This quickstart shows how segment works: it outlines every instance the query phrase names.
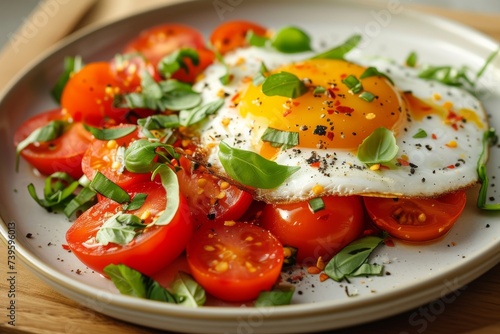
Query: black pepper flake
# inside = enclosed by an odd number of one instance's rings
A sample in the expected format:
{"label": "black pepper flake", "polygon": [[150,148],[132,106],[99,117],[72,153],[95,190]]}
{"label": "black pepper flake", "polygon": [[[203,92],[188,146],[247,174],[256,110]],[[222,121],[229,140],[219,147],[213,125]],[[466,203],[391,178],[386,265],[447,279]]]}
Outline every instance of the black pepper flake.
{"label": "black pepper flake", "polygon": [[421,179],[422,183],[425,183],[426,179],[424,178]]}
{"label": "black pepper flake", "polygon": [[313,133],[313,134],[321,136],[325,136],[327,132],[327,126],[317,125]]}
{"label": "black pepper flake", "polygon": [[488,224],[487,223],[486,228],[489,228],[491,226]]}
{"label": "black pepper flake", "polygon": [[26,236],[26,238],[30,239],[34,238],[33,237],[32,233],[27,233]]}

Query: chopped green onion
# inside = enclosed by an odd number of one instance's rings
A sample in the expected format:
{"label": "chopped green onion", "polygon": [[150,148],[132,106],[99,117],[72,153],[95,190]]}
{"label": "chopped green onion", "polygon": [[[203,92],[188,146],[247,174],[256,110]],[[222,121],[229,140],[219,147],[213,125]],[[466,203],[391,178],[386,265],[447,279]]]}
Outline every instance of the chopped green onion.
{"label": "chopped green onion", "polygon": [[315,213],[324,209],[325,209],[325,204],[322,198],[321,197],[317,197],[312,199],[308,201],[309,209],[314,213]]}
{"label": "chopped green onion", "polygon": [[303,81],[299,79],[296,75],[288,72],[281,72],[270,75],[266,78],[262,85],[262,91],[265,95],[270,96],[279,96],[291,98],[296,98],[305,94],[308,90],[306,86]]}
{"label": "chopped green onion", "polygon": [[90,132],[96,139],[106,141],[112,140],[124,137],[136,130],[137,127],[134,125],[123,127],[107,128],[103,129],[90,126],[86,124],[84,126],[86,130]]}
{"label": "chopped green onion", "polygon": [[411,67],[415,67],[417,62],[417,53],[412,51],[408,56],[405,63],[406,63],[406,66]]}
{"label": "chopped green onion", "polygon": [[326,92],[326,88],[322,86],[316,86],[313,92],[314,95],[320,95],[325,93]]}
{"label": "chopped green onion", "polygon": [[270,143],[272,147],[280,147],[286,149],[297,146],[299,143],[299,133],[297,132],[284,131],[272,128],[267,128],[261,138],[262,141]]}
{"label": "chopped green onion", "polygon": [[360,81],[353,75],[350,75],[345,78],[342,81],[350,90],[353,94],[357,94],[363,91],[363,87]]}
{"label": "chopped green onion", "polygon": [[130,195],[124,190],[119,186],[110,180],[103,174],[101,172],[97,171],[94,178],[90,184],[90,188],[100,194],[118,203],[125,203],[130,201]]}
{"label": "chopped green onion", "polygon": [[422,129],[417,130],[419,131],[412,137],[417,139],[420,138],[426,138],[428,136],[426,131]]}
{"label": "chopped green onion", "polygon": [[375,99],[375,95],[372,93],[367,91],[363,91],[358,97],[367,102],[371,102]]}

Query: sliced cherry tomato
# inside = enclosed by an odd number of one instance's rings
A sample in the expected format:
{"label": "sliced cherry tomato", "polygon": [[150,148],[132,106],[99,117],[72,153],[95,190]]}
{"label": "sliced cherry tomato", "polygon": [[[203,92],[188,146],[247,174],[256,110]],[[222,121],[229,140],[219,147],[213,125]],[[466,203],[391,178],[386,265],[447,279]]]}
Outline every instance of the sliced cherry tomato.
{"label": "sliced cherry tomato", "polygon": [[191,213],[196,224],[203,224],[210,221],[215,221],[238,220],[247,210],[253,200],[250,194],[222,180],[211,174],[202,167],[192,171],[192,164],[186,157],[180,157],[181,170],[177,172],[181,191],[186,197],[190,207]]}
{"label": "sliced cherry tomato", "polygon": [[[57,171],[65,172],[77,179],[83,175],[81,164],[82,158],[90,142],[92,137],[90,133],[86,131],[81,123],[75,122],[69,126],[67,130],[58,138],[49,142],[32,144],[21,151],[21,156],[41,173],[45,175],[49,175]],[[38,114],[27,120],[16,130],[14,137],[14,143],[16,146],[36,129],[42,127],[55,120],[64,120],[68,118],[60,109],[56,109]]]}
{"label": "sliced cherry tomato", "polygon": [[[122,205],[108,199],[102,200],[78,217],[66,233],[66,240],[71,251],[86,265],[99,273],[103,273],[103,268],[110,264],[124,264],[146,275],[152,275],[168,265],[182,253],[193,232],[193,228],[186,200],[181,196],[180,206],[172,221],[168,224],[163,226],[153,225],[145,229],[126,245],[111,243],[105,246],[96,243],[95,239],[97,232],[108,218],[122,209]],[[165,209],[166,201],[166,196],[164,188],[160,183],[152,182],[136,183],[129,191],[132,198],[139,193],[147,194],[146,200],[140,209],[127,212],[143,218],[145,224],[151,223],[155,217]]]}
{"label": "sliced cherry tomato", "polygon": [[247,21],[238,20],[226,22],[220,25],[213,31],[210,37],[211,44],[219,53],[224,54],[237,48],[248,46],[247,37],[247,33],[250,31],[259,36],[266,36],[267,30],[266,28],[255,23]]}
{"label": "sliced cherry tomato", "polygon": [[[133,141],[139,138],[139,129],[128,135],[114,140],[106,141],[94,139],[86,150],[81,163],[84,174],[92,181],[98,170],[109,179],[121,187],[127,189],[135,183],[148,181],[152,178],[150,173],[132,173],[125,169],[122,162],[117,158],[117,152],[120,148],[125,149]],[[125,127],[128,125],[122,125],[118,127]]]}
{"label": "sliced cherry tomato", "polygon": [[194,234],[187,247],[187,259],[192,275],[201,286],[210,294],[225,301],[246,301],[254,299],[263,291],[270,290],[276,282],[280,274],[284,258],[282,245],[271,233],[255,225],[239,222],[223,223],[219,222],[204,225]]}
{"label": "sliced cherry tomato", "polygon": [[192,83],[199,74],[209,65],[214,61],[215,55],[205,47],[205,40],[202,34],[194,28],[185,25],[177,24],[163,24],[142,31],[138,37],[133,40],[125,47],[124,52],[127,53],[138,52],[142,54],[156,67],[162,58],[182,48],[190,48],[198,51],[199,59],[199,65],[194,65],[189,58],[184,59],[189,71],[181,69],[174,73],[173,78],[186,82]]}
{"label": "sliced cherry tomato", "polygon": [[363,208],[361,198],[356,196],[342,197],[328,196],[322,198],[325,207],[314,213],[310,208],[308,201],[288,204],[269,204],[264,207],[261,217],[261,225],[267,229],[281,241],[284,246],[290,246],[298,249],[297,254],[297,262],[307,265],[315,265],[319,256],[325,260],[330,258],[348,244],[359,237],[363,230]]}
{"label": "sliced cherry tomato", "polygon": [[140,54],[131,53],[131,54],[120,55],[112,59],[110,63],[110,70],[115,79],[117,85],[122,92],[132,92],[137,90],[141,85],[142,78],[141,77],[141,72],[145,71],[156,81],[160,80],[159,74],[155,66],[150,61]]}
{"label": "sliced cherry tomato", "polygon": [[466,196],[465,191],[459,191],[436,198],[424,199],[393,199],[387,198],[365,197],[364,201],[366,209],[373,222],[381,229],[387,232],[392,236],[403,240],[419,242],[432,240],[443,236],[450,230],[464,209],[466,202]]}

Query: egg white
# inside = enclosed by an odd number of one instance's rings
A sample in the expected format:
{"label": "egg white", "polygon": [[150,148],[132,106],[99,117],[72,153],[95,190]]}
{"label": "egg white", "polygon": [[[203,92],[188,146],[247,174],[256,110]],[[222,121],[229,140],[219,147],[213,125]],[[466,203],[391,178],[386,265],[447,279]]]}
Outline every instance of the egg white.
{"label": "egg white", "polygon": [[[399,149],[397,157],[405,156],[410,164],[406,166],[397,166],[390,169],[372,170],[358,160],[355,153],[347,150],[315,149],[295,147],[280,152],[275,160],[278,164],[301,167],[279,187],[272,189],[252,189],[255,198],[273,203],[301,201],[323,195],[360,195],[394,197],[433,197],[471,186],[478,182],[477,163],[482,151],[482,137],[487,128],[487,116],[479,100],[462,89],[419,79],[415,70],[384,59],[366,57],[353,53],[347,60],[366,66],[374,66],[381,72],[388,74],[400,91],[412,91],[415,96],[425,100],[440,95],[442,99],[451,101],[456,109],[467,108],[475,112],[483,128],[472,122],[461,123],[458,131],[444,124],[443,120],[435,114],[418,121],[409,116],[403,132],[395,138]],[[209,67],[204,74],[204,78],[195,85],[194,89],[200,92],[204,101],[208,102],[218,99],[223,93],[226,97],[224,106],[207,120],[200,129],[200,148],[194,157],[222,178],[230,179],[218,159],[218,145],[222,140],[232,147],[259,153],[260,138],[267,125],[241,116],[232,101],[236,94],[241,94],[250,80],[259,72],[262,60],[269,70],[299,60],[307,59],[311,54],[284,54],[271,49],[250,47],[230,53],[224,59],[226,66],[218,63]],[[233,78],[228,85],[223,85],[218,79],[226,73],[227,65]],[[421,128],[429,135],[425,138],[412,138]],[[312,160],[319,161],[319,168],[310,166]],[[448,147],[452,141],[456,142],[456,147]]]}

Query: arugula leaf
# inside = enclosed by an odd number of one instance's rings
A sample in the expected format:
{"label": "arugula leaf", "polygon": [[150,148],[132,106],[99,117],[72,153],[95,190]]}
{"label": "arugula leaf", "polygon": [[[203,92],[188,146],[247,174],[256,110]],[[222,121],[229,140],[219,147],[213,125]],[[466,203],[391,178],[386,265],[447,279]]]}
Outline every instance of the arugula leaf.
{"label": "arugula leaf", "polygon": [[84,64],[81,56],[77,56],[73,57],[64,57],[64,68],[63,72],[52,89],[51,91],[51,95],[56,102],[60,104],[62,93],[68,81],[72,75],[80,71],[84,66]]}
{"label": "arugula leaf", "polygon": [[255,302],[254,307],[263,307],[274,306],[289,305],[293,296],[295,289],[293,286],[279,286],[270,291],[261,292]]}
{"label": "arugula leaf", "polygon": [[380,127],[362,141],[358,148],[357,156],[360,161],[366,164],[372,164],[388,162],[392,160],[396,156],[399,149],[396,143],[396,140],[393,133],[389,130],[383,127]]}
{"label": "arugula leaf", "polygon": [[188,274],[184,272],[180,272],[176,274],[174,279],[171,285],[171,289],[174,295],[176,303],[185,306],[195,307],[204,305],[206,301],[206,297],[205,290]]}
{"label": "arugula leaf", "polygon": [[293,166],[280,165],[272,161],[268,160],[253,152],[232,148],[224,142],[219,143],[219,158],[223,167],[230,177],[244,185],[265,189],[271,189],[276,187],[283,183],[287,178],[300,169],[299,166],[291,167]]}
{"label": "arugula leaf", "polygon": [[327,275],[336,281],[341,282],[346,276],[371,275],[382,275],[383,266],[373,265],[369,265],[366,261],[374,249],[385,239],[377,236],[367,236],[354,241],[345,247],[328,262],[324,270]]}
{"label": "arugula leaf", "polygon": [[161,75],[166,78],[169,78],[176,72],[180,69],[183,69],[187,74],[189,71],[189,67],[186,65],[185,60],[186,58],[191,60],[192,64],[196,66],[199,64],[199,56],[198,52],[194,49],[190,48],[182,48],[175,51],[161,59],[157,66],[158,69]]}
{"label": "arugula leaf", "polygon": [[284,131],[272,128],[267,128],[262,136],[261,135],[261,140],[265,142],[269,142],[272,147],[280,147],[286,149],[297,146],[299,143],[299,133],[297,132]]}
{"label": "arugula leaf", "polygon": [[296,98],[301,96],[305,94],[308,90],[306,86],[303,81],[299,79],[296,75],[288,72],[281,72],[272,74],[265,79],[262,85],[262,91],[265,95],[270,96],[279,96],[291,98]]}
{"label": "arugula leaf", "polygon": [[342,44],[331,49],[321,53],[311,58],[313,59],[344,59],[345,55],[357,46],[361,40],[363,36],[357,34],[350,37]]}
{"label": "arugula leaf", "polygon": [[271,45],[279,51],[285,53],[296,53],[308,51],[312,51],[311,44],[311,40],[309,36],[302,30],[296,27],[292,26],[288,26],[280,29],[273,37],[271,41]]}
{"label": "arugula leaf", "polygon": [[135,215],[118,212],[107,220],[99,229],[96,235],[96,241],[105,246],[110,242],[121,245],[125,245],[129,243],[134,239],[138,232],[142,231],[147,225],[142,223],[141,219]]}

